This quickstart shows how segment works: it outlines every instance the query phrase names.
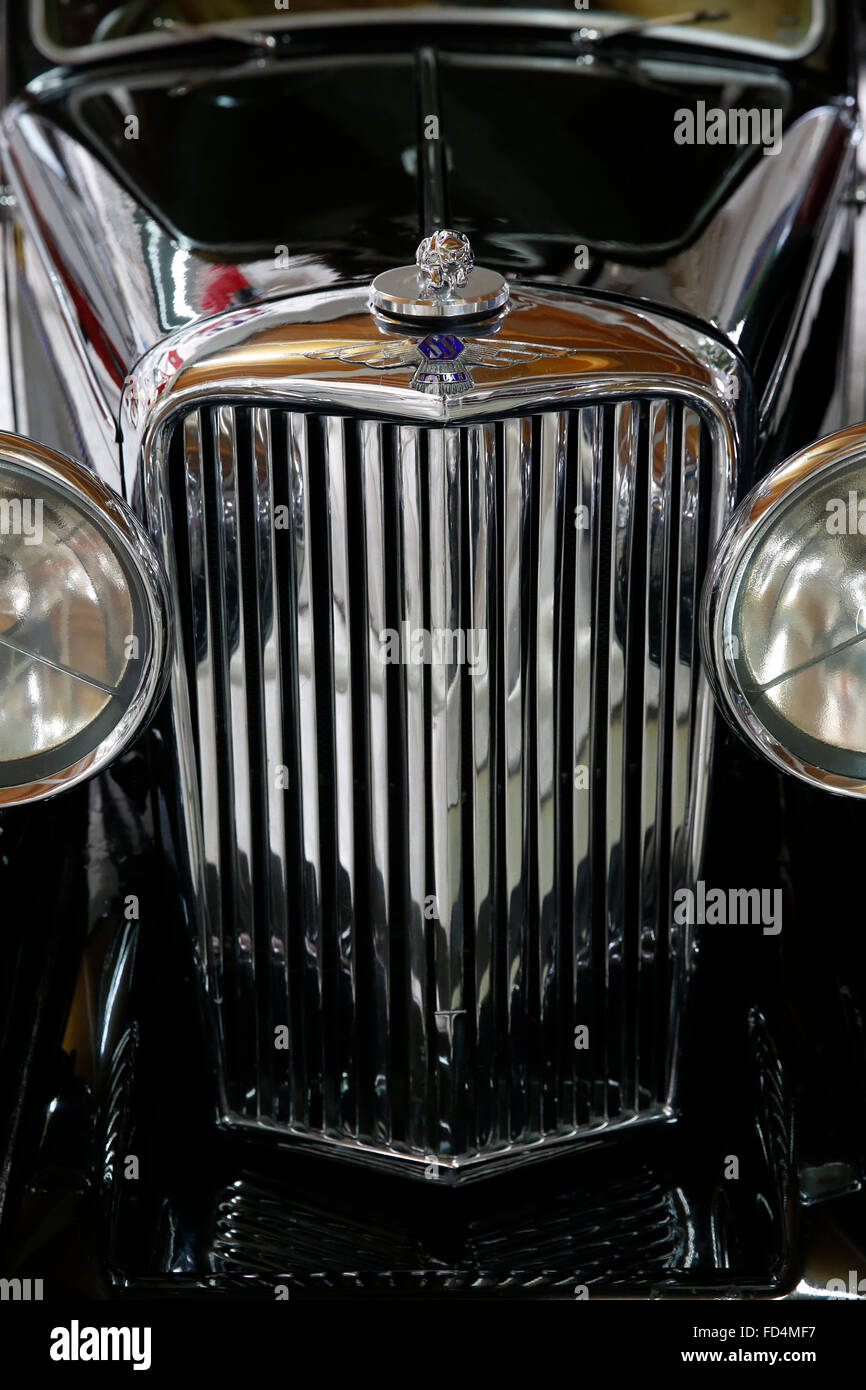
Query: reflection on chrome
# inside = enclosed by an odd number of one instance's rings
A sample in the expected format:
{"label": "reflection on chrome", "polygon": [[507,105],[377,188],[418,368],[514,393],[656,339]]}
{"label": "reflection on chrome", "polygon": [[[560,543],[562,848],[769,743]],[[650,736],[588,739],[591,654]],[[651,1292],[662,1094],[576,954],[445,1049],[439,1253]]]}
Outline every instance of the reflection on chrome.
{"label": "reflection on chrome", "polygon": [[139,525],[98,480],[72,460],[29,441],[5,434],[0,435],[0,804],[9,805],[50,795],[80,780],[117,755],[150,712],[167,675],[163,657],[171,637],[160,568]]}
{"label": "reflection on chrome", "polygon": [[847,530],[828,523],[837,500],[866,490],[866,426],[856,426],[815,444],[770,474],[746,499],[721,544],[706,589],[703,622],[705,649],[713,667],[721,704],[731,718],[773,761],[807,780],[838,790],[862,795],[866,782],[866,652],[860,620],[866,601],[866,541],[857,524]]}
{"label": "reflection on chrome", "polygon": [[[272,305],[174,339],[144,360],[126,388],[124,438],[130,488],[143,484],[153,531],[160,533],[183,638],[174,671],[173,704],[197,876],[225,1124],[269,1128],[300,1147],[458,1180],[545,1154],[610,1128],[668,1118],[675,1097],[674,1038],[694,928],[668,925],[674,888],[693,881],[701,847],[711,722],[708,690],[696,664],[694,611],[706,556],[697,517],[709,514],[711,540],[729,514],[741,417],[717,400],[715,379],[738,368],[662,319],[535,289],[522,293],[520,336],[530,350],[503,366],[476,366],[474,387],[459,397],[413,391],[411,362],[372,366],[389,335],[353,290]],[[381,634],[407,627],[487,630],[486,666],[384,663]],[[576,1043],[586,1025],[601,1039],[591,1053]],[[273,1049],[273,1024],[288,1028],[289,1049]],[[277,507],[287,512],[288,530],[273,527]]]}

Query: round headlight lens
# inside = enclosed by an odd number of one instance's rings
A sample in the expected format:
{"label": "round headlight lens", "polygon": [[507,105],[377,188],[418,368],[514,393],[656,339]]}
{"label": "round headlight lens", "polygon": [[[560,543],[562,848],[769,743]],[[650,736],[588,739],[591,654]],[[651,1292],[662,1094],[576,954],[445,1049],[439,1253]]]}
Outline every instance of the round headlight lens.
{"label": "round headlight lens", "polygon": [[0,806],[47,796],[93,773],[122,750],[150,712],[164,677],[168,613],[159,567],[143,531],[128,509],[90,473],[71,461],[27,441],[0,434]]}
{"label": "round headlight lens", "polygon": [[804,778],[839,791],[866,793],[866,427],[821,441],[768,476],[743,504],[722,540],[708,581],[704,613],[705,648],[723,707],[742,731],[773,761]]}

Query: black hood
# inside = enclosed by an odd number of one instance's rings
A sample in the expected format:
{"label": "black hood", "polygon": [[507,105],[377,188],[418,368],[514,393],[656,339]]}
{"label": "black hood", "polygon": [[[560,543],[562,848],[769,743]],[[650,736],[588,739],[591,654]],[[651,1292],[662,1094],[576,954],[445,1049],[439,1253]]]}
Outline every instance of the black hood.
{"label": "black hood", "polygon": [[[770,108],[787,124],[805,109],[788,82],[760,71],[687,65],[578,65],[573,56],[482,55],[431,49],[299,59],[253,77],[229,72],[159,74],[77,92],[64,109],[77,135],[116,163],[131,188],[184,241],[233,257],[260,258],[282,242],[295,254],[335,255],[346,274],[403,262],[425,232],[424,170],[438,142],[442,217],[472,235],[478,251],[511,273],[568,275],[577,242],[629,259],[660,260],[695,237],[726,193],[763,155],[752,147],[674,144],[677,112],[690,106]],[[138,139],[127,139],[123,119],[132,112],[139,118]]]}

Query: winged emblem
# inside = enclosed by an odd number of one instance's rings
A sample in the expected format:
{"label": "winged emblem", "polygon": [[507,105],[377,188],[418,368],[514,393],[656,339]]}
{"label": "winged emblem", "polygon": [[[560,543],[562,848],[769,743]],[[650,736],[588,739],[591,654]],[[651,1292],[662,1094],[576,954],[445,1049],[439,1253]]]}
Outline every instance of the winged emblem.
{"label": "winged emblem", "polygon": [[384,371],[408,367],[417,368],[411,385],[417,389],[455,394],[470,388],[473,384],[469,369],[473,366],[501,370],[542,359],[568,356],[572,349],[530,342],[479,337],[460,337],[453,333],[437,332],[420,339],[404,337],[379,344],[367,344],[313,349],[304,355],[311,360],[335,360]]}
{"label": "winged emblem", "polygon": [[469,360],[471,364],[497,369],[503,369],[516,364],[521,364],[545,358],[563,357],[570,355],[572,348],[557,347],[513,340],[497,341],[486,339],[467,339],[472,355]]}
{"label": "winged emblem", "polygon": [[336,360],[377,370],[386,370],[418,364],[415,340],[403,338],[380,345],[372,344],[313,349],[304,355],[311,360]]}

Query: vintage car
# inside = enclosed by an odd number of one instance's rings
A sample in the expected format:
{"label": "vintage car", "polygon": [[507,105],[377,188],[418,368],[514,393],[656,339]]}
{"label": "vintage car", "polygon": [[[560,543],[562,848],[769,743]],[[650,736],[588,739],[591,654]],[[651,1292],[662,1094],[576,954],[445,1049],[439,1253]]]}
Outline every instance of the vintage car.
{"label": "vintage car", "polygon": [[828,0],[730,0],[724,10],[697,11],[675,1],[333,5],[327,0],[23,0],[3,10],[0,409],[0,1274],[17,1297],[358,1295],[848,1297],[866,1292],[866,946],[861,875],[866,819],[866,452],[863,297],[857,293],[857,38],[849,8]]}

